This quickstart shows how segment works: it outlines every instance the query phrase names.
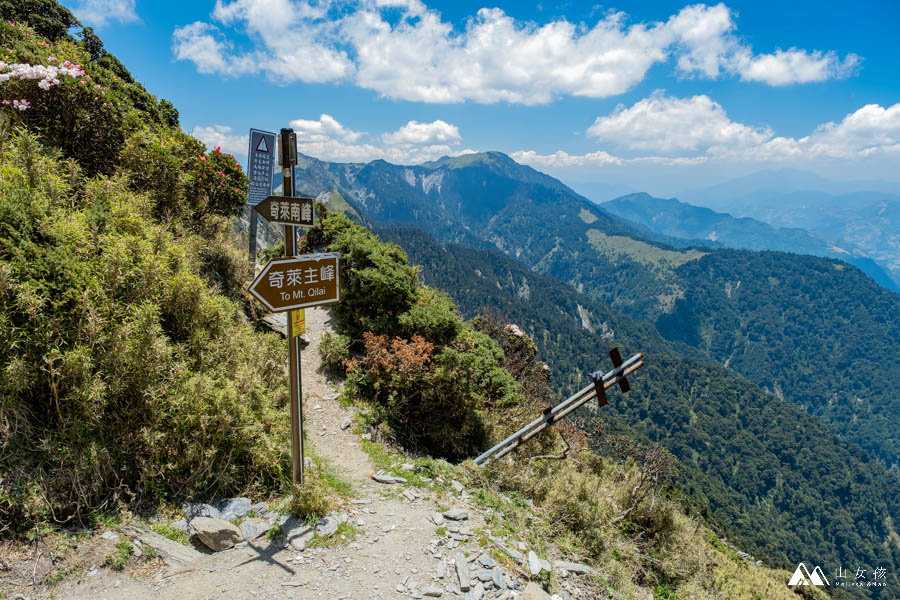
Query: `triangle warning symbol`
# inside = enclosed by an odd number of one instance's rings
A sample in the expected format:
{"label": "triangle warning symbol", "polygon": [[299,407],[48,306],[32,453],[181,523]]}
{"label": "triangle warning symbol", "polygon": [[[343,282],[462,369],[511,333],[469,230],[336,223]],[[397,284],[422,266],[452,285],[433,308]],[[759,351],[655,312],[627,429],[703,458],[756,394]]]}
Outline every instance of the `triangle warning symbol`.
{"label": "triangle warning symbol", "polygon": [[266,136],[261,136],[256,148],[256,151],[259,152],[268,153],[269,151],[266,141]]}

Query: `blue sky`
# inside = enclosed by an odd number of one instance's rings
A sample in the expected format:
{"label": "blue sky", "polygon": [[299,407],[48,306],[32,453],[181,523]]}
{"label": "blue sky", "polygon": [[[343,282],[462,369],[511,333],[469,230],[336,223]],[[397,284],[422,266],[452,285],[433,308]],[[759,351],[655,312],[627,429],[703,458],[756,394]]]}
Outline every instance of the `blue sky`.
{"label": "blue sky", "polygon": [[693,4],[678,2],[621,2],[601,5],[590,2],[421,2],[417,0],[314,1],[288,0],[199,0],[188,2],[125,0],[65,0],[84,24],[94,26],[107,46],[153,94],[170,99],[180,111],[183,129],[210,144],[220,145],[244,160],[249,127],[274,130],[291,125],[298,133],[301,151],[329,161],[365,161],[377,158],[408,164],[469,151],[499,150],[568,182],[610,182],[664,194],[772,167],[800,168],[838,179],[863,178],[900,179],[900,79],[896,75],[900,57],[900,2],[839,3],[766,1]]}

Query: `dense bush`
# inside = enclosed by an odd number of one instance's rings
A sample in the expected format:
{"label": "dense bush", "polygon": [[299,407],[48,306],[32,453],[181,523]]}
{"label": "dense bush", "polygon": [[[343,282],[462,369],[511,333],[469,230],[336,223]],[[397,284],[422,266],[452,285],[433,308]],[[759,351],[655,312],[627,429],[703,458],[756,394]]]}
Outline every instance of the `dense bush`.
{"label": "dense bush", "polygon": [[341,302],[334,307],[339,326],[355,339],[366,331],[381,334],[397,333],[399,329],[399,316],[410,309],[416,299],[417,283],[417,270],[409,264],[406,255],[398,246],[381,242],[376,236],[363,228],[354,224],[343,213],[328,213],[324,205],[319,204],[317,209],[319,214],[319,225],[309,231],[301,248],[301,252],[307,252],[326,245],[330,250],[340,252],[342,276]]}
{"label": "dense bush", "polygon": [[418,287],[414,304],[398,318],[399,332],[406,337],[418,335],[439,345],[448,343],[456,337],[462,326],[462,321],[458,314],[455,303],[445,294],[433,288],[425,287]]}
{"label": "dense bush", "polygon": [[208,218],[218,216],[231,217],[239,215],[245,205],[249,181],[232,155],[223,152],[217,147],[207,154],[201,142],[180,132],[144,127],[127,138],[120,159],[121,167],[128,170],[135,189],[149,194],[154,201],[154,216],[164,220],[183,220],[195,228],[205,226]]}
{"label": "dense bush", "polygon": [[306,235],[304,251],[323,246],[342,253],[342,302],[334,307],[341,329],[356,340],[359,356],[347,361],[341,345],[330,339],[322,356],[332,365],[339,359],[347,364],[349,390],[372,404],[377,422],[384,424],[392,440],[416,451],[459,460],[478,452],[488,443],[497,416],[522,403],[521,388],[502,364],[504,353],[494,340],[463,322],[448,295],[418,284],[416,268],[409,266],[405,253],[396,246],[384,242],[340,213],[329,213],[320,205],[319,225]]}
{"label": "dense bush", "polygon": [[347,336],[325,333],[322,338],[319,345],[319,353],[322,365],[328,371],[334,373],[339,373],[344,371],[345,367],[345,362],[350,359],[350,355],[349,348],[350,340]]}
{"label": "dense bush", "polygon": [[52,42],[66,37],[69,28],[78,25],[78,22],[69,10],[62,6],[55,0],[2,0],[0,4],[0,19],[5,22],[24,23],[31,26],[36,33],[46,38]]}
{"label": "dense bush", "polygon": [[[5,76],[0,88],[3,103],[0,111],[14,125],[24,125],[39,136],[46,146],[61,149],[66,157],[74,158],[88,175],[102,174],[111,175],[116,169],[120,152],[129,133],[147,122],[162,128],[170,126],[178,117],[169,103],[162,104],[135,81],[117,59],[102,48],[102,44],[88,27],[83,33],[83,40],[79,45],[69,35],[49,36],[46,42],[23,22],[2,20],[0,24],[0,46],[3,50],[0,74]],[[213,206],[223,205],[233,212],[229,203],[213,202]],[[53,22],[61,27],[66,20],[57,20]],[[0,3],[1,12],[7,3]]]}
{"label": "dense bush", "polygon": [[153,200],[130,191],[123,179],[80,180],[72,163],[56,160],[41,152],[34,137],[22,133],[5,142],[0,180],[0,445],[0,530],[29,527],[35,520],[67,521],[122,502],[137,504],[235,493],[282,486],[290,469],[284,407],[286,401],[284,344],[274,335],[255,334],[237,304],[216,293],[202,269],[209,264],[202,251],[228,242],[183,233],[178,236],[152,219]]}

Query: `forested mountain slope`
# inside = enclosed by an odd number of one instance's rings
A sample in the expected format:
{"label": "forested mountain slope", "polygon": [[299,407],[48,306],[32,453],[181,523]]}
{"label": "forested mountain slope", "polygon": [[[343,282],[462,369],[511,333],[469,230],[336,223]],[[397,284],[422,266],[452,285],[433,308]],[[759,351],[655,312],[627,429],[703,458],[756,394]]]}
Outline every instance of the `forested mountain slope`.
{"label": "forested mountain slope", "polygon": [[773,252],[749,253],[725,249],[678,268],[677,275],[692,284],[670,314],[663,315],[657,322],[660,332],[670,339],[683,341],[708,351],[713,358],[778,396],[788,399],[818,416],[896,471],[900,446],[896,435],[900,408],[900,295],[884,290],[859,271],[837,261]]}
{"label": "forested mountain slope", "polygon": [[673,198],[669,199],[657,198],[645,193],[636,193],[620,197],[601,204],[602,208],[634,223],[645,227],[654,233],[694,240],[705,239],[716,246],[755,250],[771,250],[833,258],[847,262],[857,267],[881,285],[894,292],[900,291],[900,277],[893,278],[863,251],[853,246],[842,248],[826,241],[806,230],[798,227],[776,227],[749,217],[739,217],[686,203]]}
{"label": "forested mountain slope", "polygon": [[[444,159],[412,168],[377,161],[364,165],[343,165],[311,161],[297,172],[301,187],[317,194],[333,185],[376,225],[417,225],[441,241],[489,243],[535,271],[552,276],[589,296],[637,319],[656,324],[666,337],[709,350],[717,361],[797,405],[820,416],[842,436],[864,447],[890,467],[899,461],[894,431],[900,427],[900,413],[896,409],[900,348],[896,332],[900,322],[900,297],[883,289],[851,265],[831,259],[788,254],[668,246],[569,190],[560,182],[495,152]],[[841,357],[857,348],[859,358],[851,363]],[[783,318],[801,307],[808,315]],[[708,327],[721,327],[722,334],[710,335]],[[718,273],[717,265],[727,265],[727,277]],[[744,286],[732,301],[737,286]]]}
{"label": "forested mountain slope", "polygon": [[900,516],[900,484],[865,453],[841,440],[821,422],[722,367],[706,363],[701,356],[663,339],[652,328],[612,310],[554,279],[533,272],[502,254],[453,244],[443,246],[419,229],[381,229],[382,235],[402,245],[422,271],[425,282],[450,292],[466,315],[495,310],[530,333],[553,371],[553,380],[563,393],[585,384],[590,370],[608,367],[605,351],[611,346],[647,352],[646,366],[634,377],[629,395],[614,394],[609,405],[595,415],[603,420],[616,419],[649,439],[663,443],[679,460],[682,468],[678,487],[701,511],[733,532],[757,553],[783,566],[811,553],[841,563],[858,559],[863,552],[870,560],[899,562],[900,548],[895,542],[893,525]]}

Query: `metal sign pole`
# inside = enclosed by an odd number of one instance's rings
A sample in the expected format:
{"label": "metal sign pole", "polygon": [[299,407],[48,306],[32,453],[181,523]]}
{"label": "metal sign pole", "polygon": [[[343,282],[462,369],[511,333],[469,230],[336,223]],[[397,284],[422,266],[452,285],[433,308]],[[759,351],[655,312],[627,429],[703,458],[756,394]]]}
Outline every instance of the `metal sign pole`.
{"label": "metal sign pole", "polygon": [[[299,337],[294,335],[293,318],[293,310],[287,313],[287,335],[289,350],[289,371],[292,454],[292,471],[294,484],[303,484],[302,399],[301,356]],[[296,139],[293,129],[281,129],[279,155],[283,173],[283,196],[289,197],[293,196],[293,167],[296,162]],[[291,225],[284,225],[284,234],[285,256],[291,257],[296,255],[296,228]]]}
{"label": "metal sign pole", "polygon": [[249,235],[249,255],[251,268],[251,272],[255,272],[257,253],[257,248],[258,214],[255,210],[250,210]]}
{"label": "metal sign pole", "polygon": [[622,361],[618,348],[612,348],[610,353],[615,369],[605,374],[599,371],[592,374],[593,382],[553,407],[547,407],[539,417],[506,438],[473,460],[479,466],[484,466],[488,461],[502,458],[573,411],[596,398],[601,407],[607,403],[605,390],[618,384],[623,392],[631,390],[626,377],[643,366],[643,353],[637,353],[626,361]]}

